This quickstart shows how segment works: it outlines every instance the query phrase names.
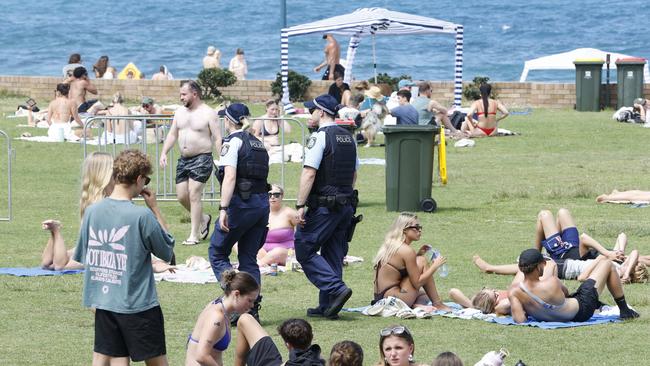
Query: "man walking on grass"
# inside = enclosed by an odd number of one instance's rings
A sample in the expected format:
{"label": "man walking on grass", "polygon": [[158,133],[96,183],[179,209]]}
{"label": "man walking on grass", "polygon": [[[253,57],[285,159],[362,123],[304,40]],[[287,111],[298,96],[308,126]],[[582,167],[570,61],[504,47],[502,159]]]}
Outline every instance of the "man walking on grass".
{"label": "man walking on grass", "polygon": [[160,166],[164,168],[167,164],[167,153],[174,145],[178,141],[180,156],[178,160],[176,172],[176,185],[177,199],[190,214],[191,222],[191,231],[189,236],[182,244],[187,245],[195,245],[208,236],[210,227],[211,216],[203,214],[201,199],[204,186],[212,173],[213,165],[212,151],[213,145],[219,152],[221,147],[221,132],[217,124],[217,115],[214,110],[202,102],[200,86],[194,81],[189,80],[183,83],[180,90],[180,99],[183,106],[176,110],[172,123],[160,156]]}

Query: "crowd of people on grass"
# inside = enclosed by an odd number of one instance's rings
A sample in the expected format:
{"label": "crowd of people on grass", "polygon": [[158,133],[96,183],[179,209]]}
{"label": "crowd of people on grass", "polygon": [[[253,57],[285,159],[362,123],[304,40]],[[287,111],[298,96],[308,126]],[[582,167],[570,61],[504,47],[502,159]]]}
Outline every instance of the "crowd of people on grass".
{"label": "crowd of people on grass", "polygon": [[[175,176],[177,200],[190,216],[189,234],[183,245],[196,245],[209,238],[208,260],[224,294],[204,307],[187,337],[186,365],[223,364],[223,356],[234,337],[235,365],[282,365],[281,353],[259,321],[263,292],[260,266],[284,264],[294,255],[308,280],[317,288],[316,307],[306,309],[306,316],[335,320],[354,292],[343,279],[343,261],[360,217],[356,215],[359,194],[355,189],[359,165],[356,135],[336,122],[342,118],[351,118],[370,143],[380,125],[368,119],[390,114],[401,124],[440,123],[459,136],[491,136],[508,111],[501,103],[490,98],[490,85],[480,85],[481,100],[473,102],[466,121],[456,130],[443,107],[431,99],[430,84],[419,83],[419,97],[412,96],[413,81],[401,80],[393,97],[383,97],[381,90],[362,82],[350,89],[342,80],[344,69],[332,63],[334,38],[327,34],[326,59],[315,71],[327,66],[323,79],[335,80],[330,92],[305,103],[314,132],[308,137],[294,209],[283,204],[284,187],[269,183],[269,146],[277,146],[278,135],[289,130],[275,101],[266,102],[266,115],[251,124],[248,106],[235,102],[216,111],[203,102],[200,85],[191,79],[180,84],[180,100],[157,162],[162,169],[169,164],[168,153],[176,147],[179,152]],[[43,269],[84,269],[83,304],[95,312],[95,337],[93,365],[128,364],[129,359],[152,365],[167,365],[164,321],[152,273],[175,270],[175,243],[152,190],[148,187],[154,168],[146,153],[126,148],[114,158],[105,153],[92,153],[83,162],[80,204],[81,226],[76,247],[67,250],[56,218],[43,221],[42,228],[51,233],[41,258]],[[610,250],[585,233],[580,234],[568,209],[560,209],[555,217],[545,209],[538,214],[534,247],[523,250],[515,264],[489,264],[477,255],[473,263],[482,271],[515,276],[507,289],[484,288],[470,298],[459,289],[451,289],[447,296],[459,305],[490,314],[509,315],[519,324],[529,320],[585,322],[601,307],[600,295],[607,286],[622,319],[633,319],[640,315],[627,304],[622,284],[647,282],[650,257],[633,250],[626,254],[627,237],[623,232]],[[428,258],[428,246],[415,247],[424,229],[415,213],[402,212],[393,220],[374,259],[373,303],[392,296],[425,313],[453,311],[439,294],[434,275],[448,260],[443,256]],[[94,90],[84,67],[75,66],[66,82],[59,84],[50,116],[68,120],[95,106],[95,101],[85,99],[85,93]],[[305,319],[288,319],[278,329],[289,354],[286,365],[325,364],[319,345],[312,344],[313,330]],[[406,326],[394,325],[379,331],[379,365],[416,365],[414,336]],[[365,354],[359,345],[350,340],[337,343],[330,352],[329,365],[362,365]],[[221,186],[218,213],[203,211],[201,199],[203,189],[213,170]],[[598,202],[622,200],[637,201],[648,192],[631,191],[599,196]],[[111,106],[100,113],[117,117],[128,111],[118,93]],[[462,365],[460,358],[446,351],[433,360],[433,365]],[[127,121],[116,121],[110,133],[128,135],[133,128]],[[158,112],[151,98],[143,98],[140,113]],[[577,279],[582,283],[572,295],[561,280]],[[229,259],[234,250],[239,263],[237,273]],[[140,196],[146,207],[132,204]],[[213,151],[219,152],[219,161],[213,160]]]}

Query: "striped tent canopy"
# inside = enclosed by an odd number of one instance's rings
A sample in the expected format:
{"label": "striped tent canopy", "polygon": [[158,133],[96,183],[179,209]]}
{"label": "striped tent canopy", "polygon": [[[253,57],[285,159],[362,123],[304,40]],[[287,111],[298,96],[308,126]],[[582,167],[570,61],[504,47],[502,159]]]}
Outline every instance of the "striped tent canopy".
{"label": "striped tent canopy", "polygon": [[288,51],[289,37],[311,34],[319,34],[329,33],[341,36],[349,36],[350,40],[346,56],[346,64],[345,81],[349,82],[352,77],[352,68],[357,47],[362,37],[370,35],[400,35],[441,33],[452,34],[456,36],[455,51],[454,90],[455,98],[454,103],[460,107],[462,88],[463,32],[462,25],[436,19],[378,8],[361,8],[349,14],[337,16],[313,22],[282,29],[281,34],[282,43],[281,54],[281,71],[283,86],[283,103],[288,114],[294,111],[289,99],[288,80]]}

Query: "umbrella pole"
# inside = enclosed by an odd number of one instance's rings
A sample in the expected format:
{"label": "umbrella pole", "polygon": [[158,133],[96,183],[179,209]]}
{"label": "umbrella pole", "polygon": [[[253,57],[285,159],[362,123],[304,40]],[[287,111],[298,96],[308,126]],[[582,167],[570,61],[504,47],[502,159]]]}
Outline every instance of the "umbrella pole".
{"label": "umbrella pole", "polygon": [[372,45],[373,57],[374,75],[374,83],[377,84],[377,66],[376,59],[375,40],[375,35],[373,32],[372,37]]}

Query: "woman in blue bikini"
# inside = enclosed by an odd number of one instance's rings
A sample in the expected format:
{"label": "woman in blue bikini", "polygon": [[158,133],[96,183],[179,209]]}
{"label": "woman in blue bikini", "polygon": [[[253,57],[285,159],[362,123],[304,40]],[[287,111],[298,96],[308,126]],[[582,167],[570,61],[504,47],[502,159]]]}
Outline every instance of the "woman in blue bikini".
{"label": "woman in blue bikini", "polygon": [[186,366],[204,365],[224,365],[222,355],[231,343],[232,333],[230,326],[229,315],[233,313],[241,313],[237,325],[238,332],[236,344],[235,365],[247,365],[251,366],[260,365],[277,366],[281,365],[282,361],[279,351],[268,334],[251,315],[247,313],[252,307],[259,294],[259,286],[254,278],[246,272],[236,272],[232,270],[228,270],[222,273],[222,286],[225,295],[209,303],[200,314],[193,330],[189,335],[187,341]]}

